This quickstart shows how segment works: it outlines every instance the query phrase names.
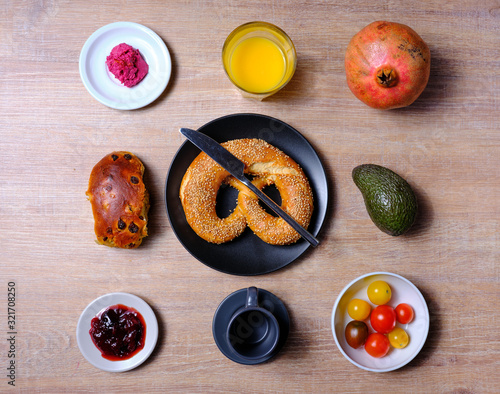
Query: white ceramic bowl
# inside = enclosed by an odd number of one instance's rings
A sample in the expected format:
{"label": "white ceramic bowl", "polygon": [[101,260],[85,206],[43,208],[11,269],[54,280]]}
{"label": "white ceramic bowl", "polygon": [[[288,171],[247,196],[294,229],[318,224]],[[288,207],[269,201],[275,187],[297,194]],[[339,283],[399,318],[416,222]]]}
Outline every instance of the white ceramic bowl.
{"label": "white ceramic bowl", "polygon": [[[152,353],[156,345],[158,337],[158,325],[156,317],[150,306],[142,299],[132,294],[119,292],[104,295],[91,302],[82,313],[78,322],[76,334],[78,345],[83,356],[94,366],[102,370],[110,372],[121,372],[130,370],[142,364]],[[132,357],[126,360],[112,361],[103,358],[99,349],[95,346],[89,333],[91,326],[91,321],[101,310],[117,304],[121,304],[133,308],[139,312],[144,319],[146,326],[146,336],[144,348]]]}
{"label": "white ceramic bowl", "polygon": [[[341,353],[353,364],[362,369],[375,372],[386,372],[395,370],[402,367],[411,361],[421,350],[426,340],[428,334],[430,321],[428,308],[424,298],[416,286],[406,279],[396,274],[387,272],[374,272],[358,277],[346,286],[340,293],[334,305],[332,315],[332,330],[335,341]],[[348,315],[347,308],[349,301],[355,298],[361,299],[369,302],[373,310],[375,306],[368,300],[367,289],[370,283],[379,280],[387,282],[391,288],[392,292],[391,300],[386,304],[395,308],[399,303],[406,303],[412,306],[415,315],[413,321],[408,324],[396,324],[407,332],[410,338],[410,342],[406,348],[400,349],[391,348],[388,354],[381,358],[375,358],[371,356],[361,347],[357,349],[351,348],[345,340],[345,326],[353,319]],[[373,332],[368,321],[369,332]]]}

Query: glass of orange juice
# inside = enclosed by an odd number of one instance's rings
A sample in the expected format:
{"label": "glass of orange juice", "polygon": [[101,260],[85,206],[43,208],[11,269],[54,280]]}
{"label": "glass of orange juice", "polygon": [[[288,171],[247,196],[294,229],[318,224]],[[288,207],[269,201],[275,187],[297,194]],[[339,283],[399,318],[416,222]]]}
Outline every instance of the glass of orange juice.
{"label": "glass of orange juice", "polygon": [[286,33],[278,27],[266,22],[251,22],[242,25],[233,30],[225,41],[222,51],[222,59],[225,71],[232,83],[239,89],[243,96],[261,100],[273,94],[285,86],[290,80],[295,72],[297,61],[296,51],[293,43]]}

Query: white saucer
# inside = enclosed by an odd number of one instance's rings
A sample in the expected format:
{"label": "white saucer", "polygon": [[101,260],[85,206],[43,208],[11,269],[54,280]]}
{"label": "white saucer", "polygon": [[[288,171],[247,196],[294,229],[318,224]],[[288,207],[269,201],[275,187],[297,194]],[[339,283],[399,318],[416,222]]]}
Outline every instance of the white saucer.
{"label": "white saucer", "polygon": [[[102,27],[93,33],[88,39],[81,50],[79,62],[79,69],[81,78],[86,88],[95,99],[109,107],[122,110],[130,110],[144,107],[158,98],[165,89],[171,76],[171,58],[168,50],[164,42],[154,31],[140,24],[129,22],[116,22]],[[141,82],[132,88],[125,87],[109,72],[105,63],[106,58],[114,47],[121,43],[126,43],[139,51],[149,66],[149,72]]]}
{"label": "white saucer", "polygon": [[[78,345],[83,356],[94,366],[102,370],[112,372],[121,372],[130,370],[142,364],[152,353],[156,345],[158,337],[158,323],[155,314],[149,305],[142,299],[134,295],[127,293],[111,293],[102,296],[91,302],[82,313],[77,324],[76,336]],[[146,338],[144,348],[128,360],[112,361],[103,358],[99,349],[95,346],[89,333],[91,326],[91,320],[101,311],[106,308],[117,304],[121,304],[136,309],[142,316],[146,324]]]}

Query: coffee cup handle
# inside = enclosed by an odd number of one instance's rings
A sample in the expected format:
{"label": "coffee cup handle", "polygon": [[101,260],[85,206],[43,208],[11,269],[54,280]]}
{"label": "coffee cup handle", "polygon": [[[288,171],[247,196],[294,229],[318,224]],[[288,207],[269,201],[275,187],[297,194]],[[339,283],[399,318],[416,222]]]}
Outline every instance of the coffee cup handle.
{"label": "coffee cup handle", "polygon": [[257,307],[258,305],[258,290],[256,287],[252,286],[247,289],[247,298],[245,308],[251,307]]}

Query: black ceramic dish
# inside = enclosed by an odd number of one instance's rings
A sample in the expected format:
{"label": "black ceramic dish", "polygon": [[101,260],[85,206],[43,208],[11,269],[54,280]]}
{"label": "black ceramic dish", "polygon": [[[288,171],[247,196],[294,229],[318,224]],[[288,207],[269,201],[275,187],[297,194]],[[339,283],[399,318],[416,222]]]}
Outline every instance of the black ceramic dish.
{"label": "black ceramic dish", "polygon": [[278,344],[272,353],[260,359],[252,360],[244,359],[240,357],[231,349],[226,340],[226,333],[227,327],[231,318],[236,311],[245,306],[247,295],[247,289],[245,288],[236,291],[225,298],[218,307],[214,315],[212,329],[214,339],[220,351],[228,358],[233,361],[241,364],[250,365],[259,364],[269,360],[278,354],[287,340],[290,328],[290,319],[286,307],[280,299],[269,291],[262,289],[258,289],[258,300],[259,306],[273,313],[280,327],[280,338]]}
{"label": "black ceramic dish", "polygon": [[[179,197],[180,185],[185,172],[200,150],[187,140],[180,148],[173,159],[167,176],[165,193],[167,213],[173,230],[181,243],[194,257],[211,268],[225,273],[237,275],[258,275],[268,273],[284,267],[299,257],[310,246],[308,242],[302,239],[293,245],[281,246],[270,245],[262,241],[247,228],[242,235],[227,243],[219,245],[209,243],[198,236],[187,223]],[[312,187],[314,198],[314,212],[308,229],[315,237],[319,232],[325,219],[328,203],[328,188],[326,174],[319,158],[311,145],[299,132],[280,120],[263,115],[253,114],[235,114],[216,119],[197,129],[221,143],[229,140],[243,138],[260,138],[275,146],[293,158],[303,169]],[[217,205],[234,204],[236,193],[232,198],[219,201]],[[235,207],[227,206],[226,212]],[[182,125],[186,127],[192,127],[192,125]]]}

